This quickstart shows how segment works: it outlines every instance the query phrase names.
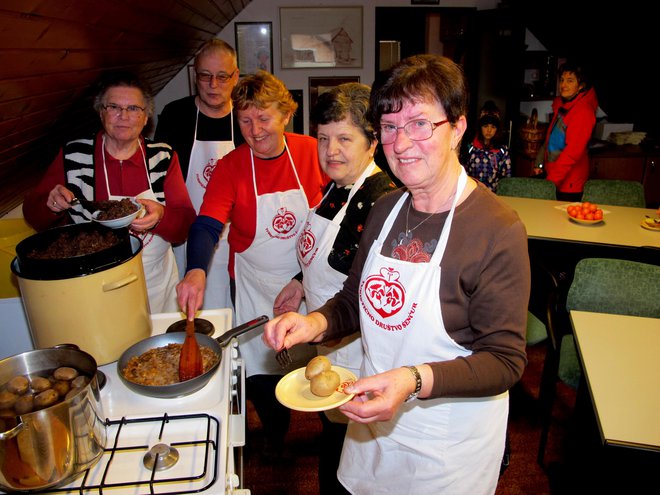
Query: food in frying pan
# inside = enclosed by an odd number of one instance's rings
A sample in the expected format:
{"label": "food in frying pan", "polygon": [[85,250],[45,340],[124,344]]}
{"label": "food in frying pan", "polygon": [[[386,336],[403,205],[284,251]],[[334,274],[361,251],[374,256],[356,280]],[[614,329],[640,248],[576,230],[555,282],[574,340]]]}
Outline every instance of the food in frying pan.
{"label": "food in frying pan", "polygon": [[305,370],[305,379],[311,380],[315,376],[323,371],[327,371],[331,370],[331,362],[326,356],[320,355],[311,359],[308,363]]}
{"label": "food in frying pan", "polygon": [[139,208],[130,198],[124,198],[120,200],[109,200],[97,202],[97,207],[99,211],[98,215],[96,216],[96,220],[106,221],[121,218],[136,212]]}
{"label": "food in frying pan", "polygon": [[36,411],[59,403],[69,398],[87,385],[90,380],[87,376],[80,374],[76,369],[69,367],[61,367],[54,370],[28,376],[18,375],[12,378],[7,383],[0,385],[0,416],[11,417]]}
{"label": "food in frying pan", "polygon": [[[166,346],[153,348],[140,355],[129,359],[126,366],[122,371],[124,377],[128,380],[139,385],[156,386],[170,385],[179,383],[179,363],[182,344],[171,343]],[[219,356],[211,349],[205,346],[200,346],[203,362],[203,373],[207,372],[219,362]]]}

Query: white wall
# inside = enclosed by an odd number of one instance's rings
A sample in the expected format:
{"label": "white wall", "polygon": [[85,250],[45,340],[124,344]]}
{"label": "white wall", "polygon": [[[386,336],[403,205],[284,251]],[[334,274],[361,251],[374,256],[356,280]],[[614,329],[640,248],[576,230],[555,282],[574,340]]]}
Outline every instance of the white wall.
{"label": "white wall", "polygon": [[[272,22],[273,40],[273,63],[274,75],[283,81],[289,89],[302,89],[305,107],[304,116],[305,133],[309,128],[307,115],[309,110],[308,77],[359,76],[362,83],[371,84],[375,76],[374,66],[375,46],[375,7],[412,7],[409,0],[364,0],[360,2],[348,2],[344,0],[324,1],[254,0],[216,36],[235,46],[234,22]],[[363,5],[363,65],[361,69],[340,69],[336,68],[318,69],[280,69],[279,18],[279,7],[341,6],[350,5]],[[164,105],[175,99],[189,95],[187,67],[185,68],[155,97],[156,115],[160,113]],[[441,0],[439,7],[475,7],[480,10],[497,8],[498,0]],[[402,26],[402,37],[405,33],[405,26]]]}

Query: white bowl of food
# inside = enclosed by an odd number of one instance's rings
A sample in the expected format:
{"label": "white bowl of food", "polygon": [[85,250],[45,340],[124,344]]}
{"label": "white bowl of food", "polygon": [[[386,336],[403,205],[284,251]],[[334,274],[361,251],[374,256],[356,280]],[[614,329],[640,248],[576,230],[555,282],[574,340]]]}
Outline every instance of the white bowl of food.
{"label": "white bowl of food", "polygon": [[125,198],[121,200],[112,200],[97,202],[98,209],[92,215],[92,220],[100,224],[113,229],[128,227],[138,216],[144,214],[144,210],[141,204],[134,198]]}

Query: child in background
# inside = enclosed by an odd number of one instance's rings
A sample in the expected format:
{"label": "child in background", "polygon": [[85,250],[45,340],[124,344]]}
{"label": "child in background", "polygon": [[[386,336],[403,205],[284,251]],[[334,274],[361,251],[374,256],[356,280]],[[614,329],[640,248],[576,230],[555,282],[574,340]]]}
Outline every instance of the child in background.
{"label": "child in background", "polygon": [[480,112],[476,136],[468,149],[467,171],[469,175],[483,183],[493,191],[497,191],[499,179],[505,177],[511,177],[511,162],[508,146],[503,142],[501,130],[501,114],[494,102],[489,100],[485,102]]}

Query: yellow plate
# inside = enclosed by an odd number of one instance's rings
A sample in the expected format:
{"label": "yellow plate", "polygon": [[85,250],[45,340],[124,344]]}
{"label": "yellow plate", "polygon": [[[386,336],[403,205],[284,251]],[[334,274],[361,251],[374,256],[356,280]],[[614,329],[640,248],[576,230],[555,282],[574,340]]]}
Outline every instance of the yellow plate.
{"label": "yellow plate", "polygon": [[592,220],[580,219],[568,216],[569,220],[573,221],[577,223],[588,225],[596,224],[600,223],[604,221],[604,219]]}
{"label": "yellow plate", "polygon": [[356,381],[357,377],[349,370],[333,365],[331,368],[339,374],[341,382],[337,390],[331,395],[327,397],[322,397],[314,395],[310,389],[310,381],[305,378],[305,367],[300,368],[293,371],[284,376],[278,383],[275,390],[276,397],[281,404],[293,410],[305,412],[312,412],[328,410],[335,408],[349,401],[353,398],[354,394],[345,394],[342,390],[348,383]]}
{"label": "yellow plate", "polygon": [[644,228],[651,231],[660,231],[660,224],[657,226],[655,226],[646,222],[645,220],[642,220],[641,225]]}

